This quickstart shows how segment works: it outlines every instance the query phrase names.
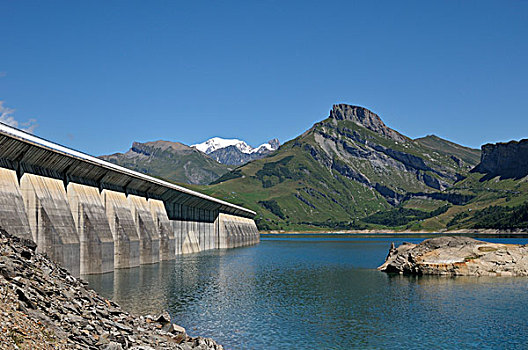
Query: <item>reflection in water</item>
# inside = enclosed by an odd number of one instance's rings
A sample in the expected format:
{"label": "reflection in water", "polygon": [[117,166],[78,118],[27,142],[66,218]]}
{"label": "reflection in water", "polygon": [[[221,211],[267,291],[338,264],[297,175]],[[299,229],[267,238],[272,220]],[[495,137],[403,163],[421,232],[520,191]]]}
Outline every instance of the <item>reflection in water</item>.
{"label": "reflection in water", "polygon": [[383,262],[391,241],[421,241],[415,238],[340,238],[334,239],[321,238],[264,240],[259,246],[208,252],[178,257],[175,261],[118,271],[111,274],[85,277],[95,289],[107,297],[112,298],[129,310],[139,314],[155,313],[168,309],[175,322],[185,326],[190,334],[213,337],[229,349],[305,348],[318,349],[382,348],[387,349],[416,348],[522,348],[527,344],[528,318],[527,278],[458,277],[414,277],[386,275],[373,269]]}

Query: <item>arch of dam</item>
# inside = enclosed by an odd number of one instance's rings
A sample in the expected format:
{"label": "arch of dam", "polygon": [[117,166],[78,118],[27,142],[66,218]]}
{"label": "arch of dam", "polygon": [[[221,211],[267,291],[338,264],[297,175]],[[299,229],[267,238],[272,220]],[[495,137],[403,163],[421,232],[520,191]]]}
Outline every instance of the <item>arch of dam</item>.
{"label": "arch of dam", "polygon": [[75,275],[105,273],[117,268],[127,268],[174,259],[176,255],[215,249],[231,248],[259,243],[259,234],[253,219],[256,212],[119,166],[51,142],[0,123],[0,227],[18,237],[33,240],[37,245],[37,251],[45,253]]}

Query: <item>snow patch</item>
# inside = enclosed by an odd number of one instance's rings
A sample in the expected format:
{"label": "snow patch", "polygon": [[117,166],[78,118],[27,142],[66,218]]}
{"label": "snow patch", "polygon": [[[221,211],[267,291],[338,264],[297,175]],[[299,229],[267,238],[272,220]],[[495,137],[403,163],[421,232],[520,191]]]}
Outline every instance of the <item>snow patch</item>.
{"label": "snow patch", "polygon": [[273,151],[276,149],[268,143],[263,144],[255,148],[252,147],[245,142],[241,140],[237,139],[225,139],[218,137],[214,137],[202,143],[191,145],[191,147],[195,148],[200,151],[204,153],[209,154],[219,149],[225,148],[230,146],[234,146],[243,153],[250,154],[259,152],[264,151]]}

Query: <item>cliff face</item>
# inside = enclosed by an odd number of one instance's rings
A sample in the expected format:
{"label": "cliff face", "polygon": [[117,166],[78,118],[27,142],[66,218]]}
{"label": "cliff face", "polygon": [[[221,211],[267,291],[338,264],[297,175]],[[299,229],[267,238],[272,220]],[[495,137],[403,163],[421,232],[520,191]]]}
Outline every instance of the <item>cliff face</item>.
{"label": "cliff face", "polygon": [[[309,148],[312,158],[320,164],[338,173],[346,178],[356,181],[376,191],[390,204],[398,204],[407,192],[442,190],[449,187],[471,168],[471,162],[454,157],[445,145],[450,143],[439,138],[433,148],[422,141],[413,140],[386,126],[379,116],[366,108],[342,104],[333,105],[328,119],[316,124],[303,140],[298,141],[305,149]],[[311,133],[314,142],[308,140]]]}
{"label": "cliff face", "polygon": [[528,139],[524,139],[519,141],[512,141],[507,143],[487,144],[482,147],[481,162],[471,171],[486,174],[488,179],[499,175],[502,178],[521,178],[528,175]]}
{"label": "cliff face", "polygon": [[337,120],[348,120],[390,139],[401,142],[405,142],[407,138],[394,130],[386,126],[378,115],[367,109],[362,107],[344,104],[335,104],[330,113],[330,118]]}

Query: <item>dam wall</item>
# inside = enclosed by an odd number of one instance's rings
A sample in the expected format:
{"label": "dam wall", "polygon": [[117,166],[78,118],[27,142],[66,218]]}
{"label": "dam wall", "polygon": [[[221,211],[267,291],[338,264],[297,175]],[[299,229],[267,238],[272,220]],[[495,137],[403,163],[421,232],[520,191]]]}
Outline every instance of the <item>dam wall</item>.
{"label": "dam wall", "polygon": [[218,230],[218,248],[225,249],[256,244],[261,240],[254,220],[247,218],[226,214],[219,214],[217,221]]}
{"label": "dam wall", "polygon": [[24,174],[20,181],[20,187],[33,238],[37,246],[37,252],[46,253],[54,260],[58,262],[67,269],[74,275],[80,275],[80,244],[78,235],[76,225],[71,212],[66,191],[63,182],[59,180],[32,174]]}
{"label": "dam wall", "polygon": [[150,264],[160,262],[160,238],[157,226],[154,222],[147,199],[145,198],[134,195],[129,195],[128,198],[139,237],[140,257],[140,264]]}
{"label": "dam wall", "polygon": [[218,211],[199,208],[181,204],[173,204],[172,212],[175,219],[171,220],[172,225],[176,239],[177,245],[176,251],[180,254],[184,254],[219,248],[217,247],[218,235],[215,229],[215,218],[219,215]]}
{"label": "dam wall", "polygon": [[28,239],[33,239],[33,237],[24,205],[24,201],[22,195],[19,185],[16,172],[5,168],[0,168],[0,227],[21,238]]}
{"label": "dam wall", "polygon": [[97,188],[74,183],[69,183],[67,187],[67,195],[73,218],[75,222],[80,245],[80,274],[93,274],[111,272],[114,268],[114,241],[111,229],[106,214],[106,210],[101,196]]}
{"label": "dam wall", "polygon": [[112,234],[114,243],[114,268],[126,268],[135,267],[140,265],[140,241],[137,227],[136,227],[128,199],[125,194],[110,190],[105,189],[101,193],[105,207],[106,214]]}
{"label": "dam wall", "polygon": [[106,273],[121,268],[132,268],[144,264],[151,264],[174,259],[178,255],[214,249],[234,248],[259,243],[259,234],[253,219],[256,212],[116,165],[48,141],[0,123],[0,227],[9,233],[21,238],[33,240],[37,245],[37,251],[44,253],[70,271],[73,275]]}
{"label": "dam wall", "polygon": [[14,171],[0,168],[0,224],[6,231],[23,238],[34,240],[37,244],[37,250],[48,255],[75,275],[107,273],[117,268],[127,268],[174,259],[177,255],[195,253],[206,250],[232,248],[259,243],[259,233],[252,219],[221,213],[217,211],[177,204],[178,219],[169,219],[163,201],[145,198],[105,189],[100,192],[98,188],[71,182],[65,187],[63,181],[32,174],[23,174],[19,183]]}
{"label": "dam wall", "polygon": [[159,260],[171,260],[175,258],[176,252],[176,248],[175,233],[166,212],[164,204],[162,201],[154,199],[149,199],[148,202],[153,220],[154,224],[157,229],[160,241],[159,256]]}

